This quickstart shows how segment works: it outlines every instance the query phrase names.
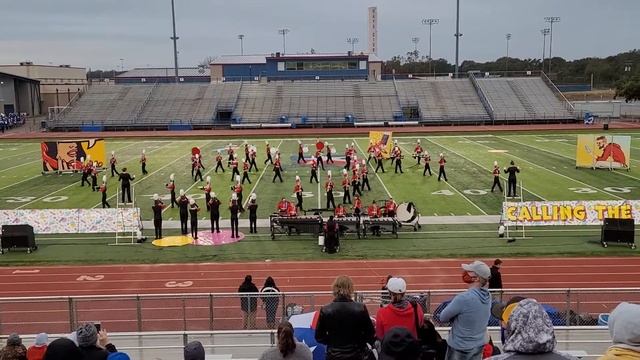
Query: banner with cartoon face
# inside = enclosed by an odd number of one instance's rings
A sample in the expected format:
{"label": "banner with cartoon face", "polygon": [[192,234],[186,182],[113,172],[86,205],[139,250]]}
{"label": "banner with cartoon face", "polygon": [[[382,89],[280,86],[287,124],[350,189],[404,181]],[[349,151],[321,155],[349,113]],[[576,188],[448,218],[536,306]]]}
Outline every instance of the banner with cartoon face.
{"label": "banner with cartoon face", "polygon": [[375,150],[379,150],[382,152],[383,158],[387,159],[390,157],[393,147],[393,133],[389,131],[369,131],[369,137],[370,143],[374,146]]}
{"label": "banner with cartoon face", "polygon": [[576,167],[602,168],[613,169],[629,169],[630,159],[631,137],[622,135],[609,135],[591,134],[589,135],[578,135],[576,151]]}
{"label": "banner with cartoon face", "polygon": [[105,150],[105,143],[104,139],[90,139],[86,140],[71,140],[47,141],[41,143],[41,151],[43,166],[43,172],[63,172],[76,171],[82,169],[83,162],[97,162],[98,168],[103,168],[106,163]]}

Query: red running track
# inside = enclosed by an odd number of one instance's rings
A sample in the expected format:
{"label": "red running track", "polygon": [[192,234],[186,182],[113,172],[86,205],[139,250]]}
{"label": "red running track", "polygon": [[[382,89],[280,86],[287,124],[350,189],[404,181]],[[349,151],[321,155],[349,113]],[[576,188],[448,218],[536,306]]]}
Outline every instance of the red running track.
{"label": "red running track", "polygon": [[[7,297],[197,293],[226,293],[235,292],[246,274],[251,274],[259,289],[267,276],[273,276],[282,292],[330,291],[331,282],[338,275],[346,274],[352,277],[357,290],[379,290],[387,274],[402,276],[407,280],[409,289],[463,289],[460,264],[470,259],[448,259],[444,260],[320,261],[295,262],[223,263],[142,265],[10,267],[0,268],[0,297],[6,298],[0,303],[0,334],[15,331],[26,333],[69,331],[69,301],[43,302],[8,301]],[[101,320],[104,326],[112,331],[193,330],[206,330],[211,328],[210,307],[213,306],[213,329],[238,329],[240,316],[238,298],[230,297],[216,298],[210,304],[209,297],[183,300],[152,299],[141,301],[139,309],[134,297],[116,300],[87,300],[74,303],[75,321]],[[640,288],[640,257],[623,258],[525,258],[503,259],[503,281],[506,289],[545,288]],[[640,294],[620,293],[614,296],[595,292],[579,299],[580,312],[606,312],[619,301],[640,301]],[[286,300],[313,309],[330,300],[329,296],[316,297],[300,296]],[[542,301],[560,306],[567,302],[565,295],[549,294]],[[451,294],[432,299],[433,304],[447,300]],[[258,324],[264,324],[264,311],[258,310]],[[144,320],[137,324],[138,312]],[[373,305],[369,308],[374,312],[377,306]],[[489,263],[494,259],[483,259]]]}

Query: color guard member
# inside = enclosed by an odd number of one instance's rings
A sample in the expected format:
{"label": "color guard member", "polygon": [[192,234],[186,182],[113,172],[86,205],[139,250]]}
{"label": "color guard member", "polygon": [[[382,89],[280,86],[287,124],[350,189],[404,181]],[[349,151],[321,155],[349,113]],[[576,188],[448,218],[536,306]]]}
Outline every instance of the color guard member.
{"label": "color guard member", "polygon": [[216,158],[216,162],[215,173],[218,173],[218,168],[220,168],[224,174],[225,170],[222,161],[222,156],[220,152],[221,151],[218,151],[215,160]]}
{"label": "color guard member", "polygon": [[334,186],[335,186],[333,181],[332,178],[331,170],[330,169],[327,173],[327,180],[325,183],[326,201],[326,208],[331,209],[329,208],[334,208],[336,207],[334,199],[333,190]]}
{"label": "color guard member", "polygon": [[179,213],[181,228],[181,235],[188,235],[187,223],[189,211],[189,200],[186,195],[184,190],[182,188],[180,191],[180,196],[178,200]]}
{"label": "color guard member", "polygon": [[493,192],[495,187],[497,186],[500,190],[501,194],[503,192],[503,188],[501,187],[500,180],[500,174],[501,172],[497,161],[494,161],[494,167],[492,171],[493,179],[493,184],[491,190],[491,192]]}
{"label": "color guard member", "polygon": [[215,228],[216,233],[220,233],[219,226],[220,214],[220,210],[219,208],[221,204],[220,200],[217,197],[216,193],[212,193],[211,198],[208,203],[208,206],[210,210],[211,233],[213,233]]}
{"label": "color guard member", "polygon": [[190,217],[191,233],[191,237],[195,240],[199,239],[198,238],[198,213],[200,210],[199,206],[197,204],[194,199],[190,199],[189,202],[189,213]]}
{"label": "color guard member", "polygon": [[159,194],[153,194],[154,205],[152,206],[153,216],[153,220],[155,235],[155,239],[162,239],[162,210],[167,207],[164,204],[160,199]]}

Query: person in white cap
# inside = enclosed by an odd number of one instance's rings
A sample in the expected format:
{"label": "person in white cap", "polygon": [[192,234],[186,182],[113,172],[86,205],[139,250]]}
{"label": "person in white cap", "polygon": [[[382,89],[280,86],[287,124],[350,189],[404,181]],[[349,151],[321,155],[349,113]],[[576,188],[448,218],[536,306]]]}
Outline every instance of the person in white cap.
{"label": "person in white cap", "polygon": [[245,180],[248,181],[249,184],[251,184],[251,182],[249,176],[250,166],[248,161],[246,159],[243,163],[243,167],[242,184],[244,184]]}
{"label": "person in white cap", "polygon": [[219,225],[220,215],[219,208],[221,203],[217,196],[215,192],[211,194],[211,198],[208,203],[210,214],[211,229],[211,233],[213,233],[215,228],[215,233],[220,233]]}
{"label": "person in white cap", "polygon": [[102,208],[110,208],[110,204],[107,201],[107,176],[103,174],[102,183],[98,190],[101,194],[101,198]]}
{"label": "person in white cap", "polygon": [[492,171],[493,177],[493,184],[491,190],[492,193],[497,185],[498,189],[499,187],[500,193],[504,192],[500,182],[500,175],[501,173],[500,168],[497,161],[494,161],[494,166]]}
{"label": "person in white cap", "polygon": [[243,196],[243,187],[240,180],[240,176],[238,174],[236,177],[236,183],[231,189],[233,190],[237,197],[238,204],[240,208],[240,211],[243,211],[243,202],[242,204]]}
{"label": "person in white cap", "polygon": [[116,168],[117,160],[116,156],[115,155],[115,151],[113,151],[111,152],[110,165],[111,173],[111,177],[114,177],[114,174],[117,175],[119,174]]}
{"label": "person in white cap", "polygon": [[250,233],[257,233],[257,211],[258,205],[256,199],[257,201],[257,196],[254,192],[250,196],[250,200],[248,206],[249,213],[249,217]]}
{"label": "person in white cap", "polygon": [[235,238],[239,237],[238,232],[239,234],[238,226],[239,228],[239,212],[241,211],[241,207],[237,197],[237,194],[234,192],[231,197],[230,206],[229,204],[230,215],[231,233],[231,238]]}
{"label": "person in white cap", "polygon": [[252,171],[250,170],[255,169],[255,172],[258,172],[259,170],[257,166],[256,160],[257,158],[257,152],[255,146],[251,145],[250,148],[250,154],[249,165],[250,163],[249,171]]}
{"label": "person in white cap", "polygon": [[424,160],[424,165],[423,176],[426,176],[427,171],[429,174],[429,176],[433,176],[432,175],[430,164],[431,159],[430,155],[428,151],[425,151],[423,156]]}
{"label": "person in white cap", "polygon": [[377,311],[375,324],[376,330],[376,338],[381,341],[389,330],[395,327],[405,327],[417,340],[418,336],[415,321],[418,320],[419,326],[422,326],[424,319],[424,314],[422,308],[415,303],[409,302],[405,297],[407,285],[404,279],[399,277],[393,277],[387,281],[386,287],[390,295],[391,303]]}
{"label": "person in white cap", "polygon": [[180,188],[180,196],[178,200],[179,212],[180,221],[181,227],[181,235],[188,235],[187,223],[189,211],[189,200],[184,190]]}
{"label": "person in white cap", "polygon": [[153,195],[154,204],[152,207],[153,215],[154,213],[153,220],[154,227],[155,233],[155,239],[162,239],[162,210],[167,207],[164,204],[160,199],[158,193]]}
{"label": "person in white cap", "polygon": [[197,204],[193,198],[189,200],[189,213],[190,217],[191,233],[191,237],[195,240],[199,239],[198,238],[198,213],[200,210],[199,206]]}
{"label": "person in white cap", "polygon": [[468,284],[468,290],[455,296],[439,315],[439,320],[443,322],[451,322],[451,329],[447,340],[448,346],[446,360],[462,359],[475,360],[481,360],[485,339],[486,329],[491,313],[491,296],[488,290],[488,285],[491,273],[490,269],[483,261],[475,261],[469,264],[462,264],[463,274],[463,281]]}
{"label": "person in white cap", "polygon": [[302,143],[299,139],[298,141],[298,158],[297,162],[299,165],[300,161],[301,161],[306,164],[306,160],[304,158],[304,148]]}
{"label": "person in white cap", "polygon": [[361,187],[364,192],[365,189],[365,185],[369,192],[370,191],[371,191],[368,178],[368,164],[363,158],[362,162],[362,166],[360,168],[361,183]]}
{"label": "person in white cap", "polygon": [[146,169],[147,158],[146,155],[146,150],[144,149],[143,148],[141,156],[140,161],[142,172],[143,175],[149,174],[148,173]]}

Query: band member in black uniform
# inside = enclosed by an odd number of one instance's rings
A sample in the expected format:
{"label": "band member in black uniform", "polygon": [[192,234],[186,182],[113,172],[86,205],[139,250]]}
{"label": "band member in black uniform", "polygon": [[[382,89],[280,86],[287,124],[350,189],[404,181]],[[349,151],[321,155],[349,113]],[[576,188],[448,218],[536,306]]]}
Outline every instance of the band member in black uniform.
{"label": "band member in black uniform", "polygon": [[101,198],[102,208],[110,208],[110,204],[107,201],[107,176],[103,174],[102,183],[99,188],[99,193],[100,191],[102,195]]}
{"label": "band member in black uniform", "polygon": [[331,170],[330,169],[327,173],[328,178],[325,184],[326,198],[327,198],[326,203],[326,208],[334,208],[336,207],[334,199],[333,191],[334,185],[332,178]]}
{"label": "band member in black uniform", "polygon": [[494,161],[494,167],[492,171],[493,177],[493,184],[491,190],[491,192],[493,192],[495,187],[497,186],[502,194],[503,188],[501,187],[500,180],[500,174],[501,172],[497,161]]}
{"label": "band member in black uniform", "polygon": [[146,155],[146,150],[144,149],[143,148],[142,153],[140,160],[142,172],[143,175],[149,174],[148,173],[146,169],[146,164],[147,160]]}
{"label": "band member in black uniform", "polygon": [[364,190],[366,185],[368,191],[371,191],[368,178],[368,164],[363,158],[362,162],[361,171],[361,176],[362,182],[361,186],[362,190]]}
{"label": "band member in black uniform", "polygon": [[215,233],[220,233],[219,227],[220,213],[220,209],[221,202],[217,197],[216,193],[212,193],[211,198],[208,203],[210,211],[211,233],[213,233],[215,228]]}
{"label": "band member in black uniform", "polygon": [[112,151],[111,154],[110,163],[111,173],[111,177],[114,177],[114,174],[119,174],[116,168],[117,160],[115,156],[115,151]]}
{"label": "band member in black uniform", "polygon": [[381,150],[377,150],[376,154],[376,158],[377,164],[375,171],[377,173],[379,169],[381,169],[383,174],[385,172],[383,164],[383,155]]}
{"label": "band member in black uniform", "polygon": [[234,151],[232,143],[231,142],[228,146],[227,150],[228,158],[228,166],[229,166],[236,156],[234,155]]}
{"label": "band member in black uniform", "polygon": [[271,153],[271,149],[270,145],[268,141],[266,141],[266,158],[264,162],[265,166],[268,161],[271,164],[273,164],[273,161]]}
{"label": "band member in black uniform", "polygon": [[240,208],[236,193],[233,193],[232,196],[229,207],[230,213],[230,217],[231,231],[232,233],[231,238],[239,237],[238,232],[238,226],[239,222],[238,219]]}
{"label": "band member in black uniform", "polygon": [[426,176],[427,171],[429,174],[429,176],[432,176],[431,168],[430,167],[430,163],[431,159],[430,155],[426,150],[423,156],[425,164],[424,165],[423,176]]}
{"label": "band member in black uniform", "polygon": [[251,146],[250,149],[250,162],[249,160],[250,166],[249,170],[250,172],[253,168],[257,172],[259,171],[257,167],[256,159],[257,157],[257,153],[254,146]]}
{"label": "band member in black uniform", "polygon": [[324,171],[325,171],[323,158],[322,157],[322,153],[320,150],[316,150],[315,157],[316,163],[316,167],[320,166],[323,172]]}
{"label": "band member in black uniform", "polygon": [[391,161],[391,165],[393,166],[396,159],[396,156],[399,149],[398,142],[397,140],[394,140],[394,145],[391,151],[391,155],[390,157]]}
{"label": "band member in black uniform", "polygon": [[251,182],[248,173],[249,175],[250,168],[249,163],[246,159],[243,163],[243,169],[242,184],[244,184],[245,180],[248,181],[249,184],[251,184]]}
{"label": "band member in black uniform", "polygon": [[402,153],[397,153],[395,160],[395,173],[397,174],[399,169],[401,174],[403,173],[402,166],[402,161],[403,155],[400,154]]}
{"label": "band member in black uniform", "polygon": [[171,208],[174,208],[174,205],[179,206],[178,202],[177,204],[175,189],[176,188],[175,183],[175,176],[172,172],[172,174],[170,174],[170,182],[165,185],[168,190],[170,191],[171,199]]}
{"label": "band member in black uniform", "polygon": [[342,203],[345,204],[351,204],[351,195],[349,190],[350,186],[350,182],[348,178],[348,174],[346,170],[343,170],[343,178],[342,183],[343,193],[343,198]]}
{"label": "band member in black uniform", "polygon": [[356,166],[353,172],[351,180],[352,192],[353,197],[357,194],[361,196],[362,195],[361,188],[360,169],[360,165],[356,163]]}
{"label": "band member in black uniform", "polygon": [[239,164],[237,158],[237,156],[234,156],[234,157],[229,163],[232,169],[231,180],[233,182],[235,178],[240,176],[239,170],[238,168]]}
{"label": "band member in black uniform", "polygon": [[181,235],[188,235],[187,223],[189,211],[189,200],[184,192],[181,188],[180,192],[180,196],[178,200],[179,212],[181,228]]}
{"label": "band member in black uniform", "polygon": [[304,149],[301,141],[299,139],[298,142],[298,158],[297,163],[300,163],[301,160],[304,163],[306,163],[306,161],[304,158]]}
{"label": "band member in black uniform", "polygon": [[135,179],[135,176],[131,175],[127,172],[127,168],[123,168],[120,173],[119,176],[119,180],[121,183],[122,202],[125,203],[131,203],[131,199],[130,182]]}
{"label": "band member in black uniform", "polygon": [[303,208],[303,199],[302,194],[303,190],[301,182],[300,177],[296,175],[296,178],[294,188],[294,192],[296,196],[297,201],[296,208],[300,208],[300,211],[304,211]]}
{"label": "band member in black uniform", "polygon": [[316,160],[312,159],[311,168],[311,172],[310,183],[313,183],[314,178],[316,181],[316,183],[319,183],[317,172],[318,169],[317,162]]}
{"label": "band member in black uniform", "polygon": [[206,183],[205,186],[200,188],[200,189],[204,191],[205,195],[205,203],[207,211],[210,211],[210,208],[209,203],[211,199],[211,189],[212,191],[211,182],[211,178],[209,175],[206,179]]}
{"label": "band member in black uniform", "polygon": [[439,164],[439,172],[438,181],[440,181],[442,176],[443,178],[444,176],[444,180],[448,182],[446,174],[445,169],[446,160],[443,153],[440,153],[440,158],[438,162]]}
{"label": "band member in black uniform", "polygon": [[195,175],[194,182],[199,180],[198,179],[199,177],[200,181],[203,181],[202,172],[200,171],[204,168],[201,161],[200,156],[199,154],[196,154],[195,173]]}
{"label": "band member in black uniform", "polygon": [[93,191],[99,190],[98,189],[97,177],[98,171],[98,162],[94,160],[93,165],[91,168],[92,190]]}
{"label": "band member in black uniform", "polygon": [[194,176],[195,170],[197,162],[197,160],[196,155],[198,154],[193,154],[191,157],[191,173],[192,179]]}
{"label": "band member in black uniform", "polygon": [[199,206],[197,204],[194,199],[190,199],[189,202],[189,213],[190,217],[191,233],[191,237],[196,240],[198,239],[198,213],[200,210]]}
{"label": "band member in black uniform", "polygon": [[283,181],[281,174],[282,169],[280,160],[279,155],[276,155],[275,161],[273,165],[273,170],[275,173],[272,182],[275,183],[276,178],[280,179],[281,184]]}
{"label": "band member in black uniform", "polygon": [[218,171],[219,167],[222,171],[224,174],[225,170],[222,162],[222,158],[223,159],[221,154],[220,151],[218,151],[216,157],[216,163],[215,172],[218,173]]}
{"label": "band member in black uniform", "polygon": [[154,205],[152,206],[153,214],[154,214],[153,221],[155,233],[155,239],[162,239],[162,210],[166,207],[159,197],[157,193],[153,195]]}
{"label": "band member in black uniform", "polygon": [[504,168],[504,172],[509,174],[508,177],[508,197],[516,197],[516,183],[517,185],[516,173],[519,173],[520,171],[519,167],[515,166],[513,159],[510,163],[511,166],[508,168]]}
{"label": "band member in black uniform", "polygon": [[247,143],[244,144],[245,161],[248,163],[250,162],[250,151],[249,144]]}
{"label": "band member in black uniform", "polygon": [[257,197],[255,193],[250,194],[250,200],[248,206],[249,213],[249,217],[250,233],[257,233],[257,211],[258,205],[256,199]]}
{"label": "band member in black uniform", "polygon": [[334,162],[332,158],[332,151],[328,143],[329,142],[325,142],[326,155],[327,159],[326,163],[329,164],[329,163],[333,164]]}

